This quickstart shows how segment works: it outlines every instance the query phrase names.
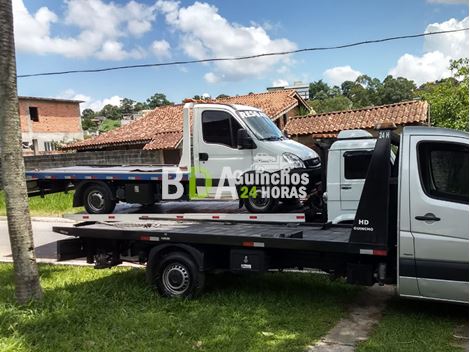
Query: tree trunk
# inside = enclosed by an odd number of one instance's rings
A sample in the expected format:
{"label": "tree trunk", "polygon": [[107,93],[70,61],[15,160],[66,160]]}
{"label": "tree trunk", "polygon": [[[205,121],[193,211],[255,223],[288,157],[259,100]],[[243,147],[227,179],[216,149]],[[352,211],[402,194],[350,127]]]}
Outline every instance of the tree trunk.
{"label": "tree trunk", "polygon": [[18,108],[16,73],[16,63],[13,30],[12,0],[0,0],[0,146],[2,178],[3,187],[5,192],[9,234],[14,264],[16,296],[18,303],[22,304],[29,301],[42,298],[42,294],[35,254],[25,178],[25,168],[22,153],[20,122]]}

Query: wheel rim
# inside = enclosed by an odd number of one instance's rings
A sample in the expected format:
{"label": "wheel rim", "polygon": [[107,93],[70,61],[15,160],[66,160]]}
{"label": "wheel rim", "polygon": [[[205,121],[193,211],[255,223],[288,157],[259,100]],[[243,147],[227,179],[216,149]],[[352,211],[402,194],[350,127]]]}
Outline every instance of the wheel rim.
{"label": "wheel rim", "polygon": [[180,295],[184,293],[189,287],[190,283],[190,276],[188,271],[186,267],[178,263],[174,263],[167,266],[164,271],[162,277],[163,284],[166,290],[173,295]]}
{"label": "wheel rim", "polygon": [[89,206],[93,211],[98,212],[102,210],[103,210],[105,203],[104,195],[99,191],[95,190],[89,193],[87,197],[87,202]]}
{"label": "wheel rim", "polygon": [[252,198],[252,197],[249,198],[249,202],[255,207],[260,208],[264,208],[268,206],[270,202],[270,198],[265,198],[261,197],[261,190],[260,192],[258,189],[256,198]]}

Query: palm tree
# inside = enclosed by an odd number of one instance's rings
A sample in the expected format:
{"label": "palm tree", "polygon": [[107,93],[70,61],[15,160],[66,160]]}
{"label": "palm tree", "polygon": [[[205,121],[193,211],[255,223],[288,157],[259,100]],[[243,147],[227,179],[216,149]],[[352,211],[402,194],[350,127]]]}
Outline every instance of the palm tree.
{"label": "palm tree", "polygon": [[15,278],[15,292],[18,303],[22,304],[32,300],[41,299],[43,295],[39,280],[38,268],[36,262],[25,178],[25,168],[22,154],[20,124],[18,109],[15,48],[14,44],[12,4],[12,0],[0,0],[0,147],[2,182],[6,197],[6,203],[9,233],[14,264]]}

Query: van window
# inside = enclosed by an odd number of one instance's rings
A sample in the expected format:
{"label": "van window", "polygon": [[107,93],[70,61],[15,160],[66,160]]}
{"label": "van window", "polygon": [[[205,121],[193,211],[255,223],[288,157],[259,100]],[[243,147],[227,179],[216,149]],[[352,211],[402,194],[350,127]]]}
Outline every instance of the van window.
{"label": "van window", "polygon": [[468,145],[456,143],[434,142],[421,142],[418,146],[419,170],[422,187],[425,193],[432,198],[448,201],[459,202],[468,204],[468,199],[469,181],[468,174],[469,170],[468,159]]}
{"label": "van window", "polygon": [[237,133],[241,126],[229,113],[221,111],[211,111],[210,110],[202,112],[202,124],[203,140],[207,143],[222,144],[233,148],[237,148]]}
{"label": "van window", "polygon": [[367,175],[368,167],[371,159],[372,151],[348,151],[343,154],[344,158],[344,175],[345,179],[365,179]]}

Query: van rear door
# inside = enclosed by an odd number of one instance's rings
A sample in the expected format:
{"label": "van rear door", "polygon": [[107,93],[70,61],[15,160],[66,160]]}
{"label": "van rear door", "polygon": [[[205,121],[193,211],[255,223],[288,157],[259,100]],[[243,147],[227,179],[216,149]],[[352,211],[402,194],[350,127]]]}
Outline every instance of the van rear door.
{"label": "van rear door", "polygon": [[[409,142],[409,197],[410,229],[414,244],[414,267],[406,268],[400,265],[400,275],[407,273],[411,277],[414,272],[416,278],[420,295],[429,298],[468,302],[468,238],[469,234],[468,215],[468,139],[448,136],[426,135],[411,135]],[[408,264],[412,266],[413,262],[409,260]]]}

